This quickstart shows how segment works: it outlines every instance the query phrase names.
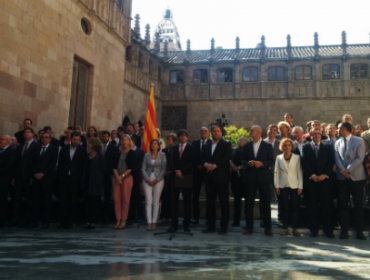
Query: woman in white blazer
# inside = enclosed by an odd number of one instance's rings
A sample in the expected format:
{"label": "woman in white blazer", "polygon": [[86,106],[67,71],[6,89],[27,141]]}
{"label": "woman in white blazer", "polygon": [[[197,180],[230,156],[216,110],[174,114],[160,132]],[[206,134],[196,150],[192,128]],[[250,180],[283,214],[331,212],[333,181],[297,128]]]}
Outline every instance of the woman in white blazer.
{"label": "woman in white blazer", "polygon": [[[294,236],[300,236],[298,229],[299,195],[301,195],[303,187],[302,171],[300,159],[300,155],[292,154],[295,148],[295,144],[290,138],[286,138],[280,141],[280,149],[284,153],[277,156],[275,164],[275,171],[274,181],[277,195],[281,201],[282,211],[283,229],[280,234],[284,236],[289,234],[288,228],[289,216],[291,217],[291,222]],[[290,205],[292,209],[288,209]]]}

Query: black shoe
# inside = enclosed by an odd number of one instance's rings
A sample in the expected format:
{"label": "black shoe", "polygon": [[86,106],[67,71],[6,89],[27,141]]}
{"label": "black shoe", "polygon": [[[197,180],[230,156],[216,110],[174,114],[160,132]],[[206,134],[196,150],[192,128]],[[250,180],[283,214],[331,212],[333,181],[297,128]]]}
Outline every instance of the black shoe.
{"label": "black shoe", "polygon": [[199,220],[197,219],[193,219],[192,221],[191,219],[191,224],[194,225],[199,225]]}
{"label": "black shoe", "polygon": [[326,237],[331,238],[335,238],[335,237],[332,231],[326,231],[325,233]]}
{"label": "black shoe", "polygon": [[260,227],[263,228],[264,228],[264,222],[262,220],[260,223]]}
{"label": "black shoe", "polygon": [[190,233],[191,232],[190,227],[191,226],[184,226],[184,232]]}
{"label": "black shoe", "polygon": [[356,234],[356,239],[363,240],[367,240],[366,236],[361,232],[360,232]]}
{"label": "black shoe", "polygon": [[18,227],[19,224],[16,222],[10,222],[8,225],[8,227]]}
{"label": "black shoe", "polygon": [[348,239],[349,237],[348,232],[341,232],[340,237],[338,238],[343,239]]}
{"label": "black shoe", "polygon": [[72,229],[73,228],[73,224],[70,223],[65,225],[65,229]]}
{"label": "black shoe", "polygon": [[248,235],[253,234],[253,229],[246,229],[243,233],[243,235]]}
{"label": "black shoe", "polygon": [[273,236],[273,233],[271,229],[266,229],[265,231],[265,235],[269,236]]}
{"label": "black shoe", "polygon": [[203,229],[202,232],[203,233],[214,233],[217,231],[213,228],[205,228],[207,229]]}
{"label": "black shoe", "polygon": [[57,228],[58,229],[66,229],[66,224],[62,223],[58,225]]}
{"label": "black shoe", "polygon": [[167,232],[172,233],[174,233],[178,231],[178,229],[173,227],[171,227],[167,229]]}
{"label": "black shoe", "polygon": [[227,230],[225,229],[219,229],[217,233],[220,235],[222,235],[227,234]]}
{"label": "black shoe", "polygon": [[32,229],[37,228],[38,228],[38,224],[36,223],[30,223],[28,226],[28,228]]}
{"label": "black shoe", "polygon": [[311,231],[310,233],[310,237],[314,237],[312,238],[318,237],[318,232],[316,231]]}
{"label": "black shoe", "polygon": [[49,224],[43,224],[41,228],[44,229],[48,229],[49,228]]}
{"label": "black shoe", "polygon": [[238,221],[234,221],[231,225],[231,227],[239,227],[240,226],[240,222]]}

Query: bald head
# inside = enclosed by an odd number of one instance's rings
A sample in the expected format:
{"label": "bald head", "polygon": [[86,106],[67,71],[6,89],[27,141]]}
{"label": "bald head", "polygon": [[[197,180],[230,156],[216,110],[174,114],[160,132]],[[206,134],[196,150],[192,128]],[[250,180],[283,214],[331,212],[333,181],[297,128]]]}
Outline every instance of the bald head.
{"label": "bald head", "polygon": [[259,125],[255,125],[251,127],[250,131],[250,135],[254,142],[256,142],[260,140],[261,139],[262,129]]}
{"label": "bald head", "polygon": [[7,135],[2,135],[0,139],[0,148],[4,148],[9,145],[11,144],[11,136]]}
{"label": "bald head", "polygon": [[207,127],[204,126],[200,128],[200,137],[203,141],[208,139],[209,137],[209,131]]}

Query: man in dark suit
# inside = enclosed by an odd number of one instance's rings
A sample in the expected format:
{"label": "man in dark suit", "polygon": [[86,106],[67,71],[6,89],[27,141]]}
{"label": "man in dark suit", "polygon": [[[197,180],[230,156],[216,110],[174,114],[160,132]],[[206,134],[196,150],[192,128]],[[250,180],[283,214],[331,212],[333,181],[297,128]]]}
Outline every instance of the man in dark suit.
{"label": "man in dark suit", "polygon": [[[51,141],[50,144],[59,148],[60,144],[60,141],[57,139],[53,137],[51,137]],[[51,126],[45,126],[43,129],[43,130],[51,135],[52,135],[52,130]]]}
{"label": "man in dark suit", "polygon": [[327,237],[334,238],[333,231],[333,227],[331,221],[331,207],[332,201],[330,176],[332,176],[332,171],[334,163],[334,151],[331,145],[321,142],[321,134],[319,128],[315,128],[311,131],[310,135],[312,142],[303,145],[302,154],[302,164],[304,168],[304,176],[305,180],[309,185],[309,198],[308,205],[310,220],[310,237],[317,237],[319,228],[319,212],[322,222],[324,231]]}
{"label": "man in dark suit", "polygon": [[55,175],[55,169],[57,161],[58,155],[58,147],[51,144],[51,134],[47,132],[43,132],[40,136],[42,145],[40,153],[36,159],[36,163],[34,168],[33,183],[31,186],[32,190],[32,204],[33,208],[32,215],[31,227],[37,227],[37,224],[40,217],[40,210],[41,208],[41,216],[42,228],[45,229],[49,228],[51,212],[52,202],[52,196],[53,186]]}
{"label": "man in dark suit", "polygon": [[217,125],[212,127],[211,131],[213,142],[208,142],[202,151],[202,163],[206,170],[206,198],[207,228],[202,231],[204,233],[212,233],[216,231],[216,198],[218,195],[221,209],[221,217],[219,234],[226,234],[227,232],[229,220],[229,194],[230,172],[230,162],[232,150],[230,143],[222,139],[222,128]]}
{"label": "man in dark suit", "polygon": [[192,146],[194,146],[195,150],[196,163],[197,165],[195,169],[194,168],[193,183],[192,203],[193,211],[193,220],[190,222],[193,224],[199,224],[200,211],[199,200],[202,186],[204,182],[205,174],[205,169],[201,161],[201,155],[203,147],[209,142],[213,142],[209,138],[209,132],[207,127],[201,127],[200,132],[200,139],[192,142]]}
{"label": "man in dark suit", "polygon": [[16,149],[12,148],[10,144],[11,144],[11,137],[8,135],[3,135],[0,139],[0,227],[3,227],[5,224],[6,218],[7,200],[12,179],[13,179],[13,170],[15,166],[17,157]]}
{"label": "man in dark suit", "polygon": [[61,216],[61,222],[58,228],[61,229],[71,229],[76,215],[78,200],[82,195],[82,179],[84,167],[87,159],[87,153],[85,148],[79,144],[81,140],[81,135],[77,132],[73,132],[71,135],[71,141],[70,145],[64,146],[61,150],[59,156],[58,169],[60,189],[59,194],[60,194]]}
{"label": "man in dark suit", "polygon": [[117,167],[112,165],[113,160],[118,153],[118,149],[116,145],[109,141],[110,137],[110,131],[105,130],[100,133],[100,139],[102,143],[102,149],[101,153],[104,155],[105,161],[105,167],[103,179],[104,189],[104,218],[107,222],[109,219],[109,215],[112,209],[111,201],[112,195],[112,179],[113,169]]}
{"label": "man in dark suit", "polygon": [[131,123],[127,123],[125,127],[125,130],[128,135],[133,138],[135,143],[136,147],[141,147],[141,137],[137,134],[135,134],[135,132],[134,125]]}
{"label": "man in dark suit", "polygon": [[[313,120],[311,124],[312,128],[319,128],[321,132],[321,128],[320,123],[318,120]],[[310,136],[308,136],[305,138],[305,142],[311,142],[312,140]],[[323,134],[321,134],[321,140],[325,140],[329,138]]]}
{"label": "man in dark suit", "polygon": [[350,198],[351,193],[354,206],[354,218],[356,233],[356,238],[362,240],[367,240],[363,233],[363,190],[366,178],[366,172],[363,163],[366,152],[366,145],[363,139],[352,135],[352,125],[346,121],[339,124],[339,130],[340,134],[343,138],[336,141],[335,146],[335,161],[337,168],[337,176],[336,174],[338,190],[338,205],[340,216],[340,220],[341,230],[340,239],[347,239],[349,226],[348,202]]}
{"label": "man in dark suit", "polygon": [[[26,128],[31,128],[32,126],[32,120],[28,118],[26,118],[23,122],[24,129],[14,134],[19,144],[20,145],[24,144],[25,141],[24,136],[24,132]],[[36,135],[34,135],[35,140],[36,139]]]}
{"label": "man in dark suit", "polygon": [[[193,181],[191,177],[194,168],[196,163],[195,154],[195,150],[193,146],[187,143],[188,138],[188,134],[186,130],[179,130],[177,134],[179,144],[174,146],[172,150],[173,155],[173,165],[172,169],[174,181],[173,198],[173,215],[172,226],[167,230],[170,232],[174,231],[175,233],[178,229],[178,216],[179,198],[180,192],[182,193],[184,209],[184,220],[183,222],[184,232],[190,232],[191,206],[192,183]],[[183,180],[189,185],[185,186],[180,186],[180,180]]]}
{"label": "man in dark suit", "polygon": [[246,220],[246,229],[243,234],[253,234],[253,211],[256,192],[258,189],[263,205],[263,216],[264,220],[265,234],[269,236],[273,235],[271,228],[271,213],[270,190],[270,186],[272,182],[272,175],[269,168],[274,164],[273,155],[273,149],[271,144],[264,141],[261,139],[262,129],[260,126],[254,125],[250,131],[250,135],[253,141],[245,145],[243,151],[243,159],[247,168],[246,214],[245,212]]}
{"label": "man in dark suit", "polygon": [[298,155],[301,156],[302,148],[304,143],[303,138],[303,128],[299,126],[295,126],[292,131],[294,139],[295,145],[296,143],[296,148],[293,152],[293,153]]}
{"label": "man in dark suit", "polygon": [[129,220],[134,221],[141,222],[144,216],[142,202],[141,187],[140,187],[142,179],[141,170],[145,154],[143,150],[135,146],[135,137],[131,137],[134,147],[132,148],[135,152],[136,155],[135,160],[135,167],[132,171],[133,183],[130,200]]}
{"label": "man in dark suit", "polygon": [[22,198],[25,197],[27,202],[27,208],[26,206],[27,213],[25,218],[20,226],[28,226],[31,219],[32,209],[33,211],[32,202],[32,191],[31,184],[33,180],[34,170],[36,162],[40,152],[41,146],[38,142],[34,140],[34,132],[32,128],[24,128],[24,144],[18,146],[17,155],[17,162],[15,183],[14,192],[14,202],[13,221],[13,225],[18,225],[21,221],[21,214]]}

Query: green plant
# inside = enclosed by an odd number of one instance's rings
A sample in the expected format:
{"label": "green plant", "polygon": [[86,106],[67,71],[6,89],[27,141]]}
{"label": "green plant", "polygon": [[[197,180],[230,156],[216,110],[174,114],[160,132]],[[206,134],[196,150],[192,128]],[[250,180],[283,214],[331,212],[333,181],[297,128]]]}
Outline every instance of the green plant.
{"label": "green plant", "polygon": [[228,127],[224,127],[224,128],[227,133],[224,137],[224,139],[230,142],[232,146],[232,147],[236,147],[238,145],[238,141],[241,137],[245,137],[249,139],[250,140],[252,140],[250,136],[248,131],[243,127],[239,128],[239,129],[235,126],[230,126]]}

